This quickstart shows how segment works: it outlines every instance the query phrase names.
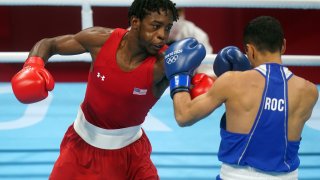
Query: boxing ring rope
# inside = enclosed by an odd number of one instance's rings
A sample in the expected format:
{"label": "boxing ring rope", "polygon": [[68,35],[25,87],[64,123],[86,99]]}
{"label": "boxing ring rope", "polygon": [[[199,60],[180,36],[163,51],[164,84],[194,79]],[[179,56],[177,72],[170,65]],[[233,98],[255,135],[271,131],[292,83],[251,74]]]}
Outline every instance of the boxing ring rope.
{"label": "boxing ring rope", "polygon": [[[266,8],[299,9],[320,9],[320,0],[227,0],[229,1],[221,0],[175,0],[174,2],[180,7],[213,7],[236,8]],[[92,10],[91,6],[97,6],[120,7],[129,7],[133,0],[70,0],[54,0],[56,1],[40,0],[35,1],[33,0],[0,0],[0,6],[81,6],[82,8],[81,12],[82,18],[82,29],[88,28],[93,26],[93,19]]]}
{"label": "boxing ring rope", "polygon": [[[284,55],[282,56],[283,64],[291,66],[320,66],[320,56],[302,55]],[[91,57],[89,53],[82,53],[84,54],[76,55],[70,55],[66,56],[60,55],[55,55],[50,58],[50,62],[89,62],[91,61]],[[0,52],[0,62],[5,63],[21,63],[25,61],[28,55],[28,52]],[[207,54],[203,62],[203,64],[208,64],[213,63],[216,56],[216,54]]]}
{"label": "boxing ring rope", "polygon": [[[229,1],[221,0],[173,0],[180,7],[213,7],[236,8],[271,8],[294,9],[320,9],[320,0],[227,0]],[[38,1],[30,0],[0,0],[0,6],[81,6],[81,13],[82,29],[88,28],[93,26],[93,19],[92,6],[124,7],[127,7],[131,4],[133,0],[59,0],[52,1],[44,0],[36,0]],[[298,55],[283,55],[283,62],[285,65],[298,66],[320,66],[320,56]],[[28,52],[0,52],[0,62],[24,62],[28,55]],[[70,56],[64,56],[56,55],[51,58],[50,61],[58,61],[62,62],[69,61],[91,61],[91,58],[89,54],[85,53],[85,54]],[[216,54],[208,54],[203,63],[213,63]]]}
{"label": "boxing ring rope", "polygon": [[[221,0],[176,0],[174,1],[178,6],[185,7],[219,7],[242,8],[280,8],[301,9],[320,9],[320,0],[227,0],[229,1]],[[125,6],[129,6],[133,0],[73,0],[57,0],[53,1],[43,0],[9,0],[11,1],[5,0],[0,0],[0,5],[8,5],[13,6],[11,5],[19,6],[23,5],[24,6],[28,5],[63,6],[80,6],[87,3],[93,6],[119,6],[117,7]]]}
{"label": "boxing ring rope", "polygon": [[[226,0],[173,0],[180,7],[202,7],[241,8],[266,8],[299,9],[320,9],[320,0]],[[121,7],[127,7],[131,4],[133,0],[54,0],[56,1],[48,0],[0,0],[0,6],[77,6],[81,7],[81,13],[82,29],[88,28],[93,26],[93,15],[92,6]],[[283,64],[290,66],[320,66],[320,56],[302,55],[282,55]],[[4,155],[20,153],[24,156],[29,155],[32,157],[36,153],[59,153],[59,149],[6,149],[0,148],[0,154]],[[55,55],[50,58],[50,62],[91,62],[91,54],[85,53],[78,55]],[[29,52],[0,52],[0,63],[23,63],[26,59]],[[152,152],[152,156],[180,156],[184,157],[191,156],[203,156],[216,157],[218,153],[212,152],[173,152]],[[32,161],[32,160],[23,161],[16,160],[11,162],[0,162],[1,167],[15,165],[24,168],[24,166],[33,166],[36,168],[40,165],[51,165],[55,162],[52,160],[41,161],[41,160]],[[194,169],[217,169],[220,167],[215,164],[196,164],[191,166],[187,164],[180,165],[164,164],[155,164],[160,168],[188,168],[192,167]],[[217,54],[207,54],[202,64],[212,64]],[[320,165],[306,164],[299,169],[314,169],[315,173],[320,167]],[[315,152],[300,152],[299,156],[310,156],[319,157],[320,152]],[[36,178],[42,177],[47,178],[48,174],[37,174],[33,176]],[[25,175],[31,177],[29,173]],[[7,177],[13,177],[13,175]]]}

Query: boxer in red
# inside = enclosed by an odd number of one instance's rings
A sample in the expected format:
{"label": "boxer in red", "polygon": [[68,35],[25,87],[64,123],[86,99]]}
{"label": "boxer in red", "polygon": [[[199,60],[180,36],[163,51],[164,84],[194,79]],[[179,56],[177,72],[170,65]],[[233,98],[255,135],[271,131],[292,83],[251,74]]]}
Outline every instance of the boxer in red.
{"label": "boxer in red", "polygon": [[[164,59],[162,54],[167,48],[166,44],[173,22],[178,19],[177,11],[174,3],[169,0],[135,0],[130,7],[128,16],[131,30],[121,29],[112,29],[100,27],[92,27],[73,35],[65,35],[41,40],[32,48],[22,70],[13,77],[11,82],[14,93],[18,100],[23,103],[33,103],[44,99],[54,87],[54,79],[45,68],[45,64],[53,54],[68,55],[89,52],[92,60],[85,97],[80,107],[75,121],[67,130],[60,147],[60,154],[54,166],[49,179],[81,179],[134,180],[146,179],[150,180],[159,179],[158,173],[150,157],[152,147],[146,135],[141,128],[147,114],[163,93],[169,84],[164,72]],[[185,44],[193,43],[192,47],[185,51],[181,50],[182,57],[190,59],[197,58],[198,50],[193,46],[199,46],[191,40],[185,40],[176,48],[184,48]]]}

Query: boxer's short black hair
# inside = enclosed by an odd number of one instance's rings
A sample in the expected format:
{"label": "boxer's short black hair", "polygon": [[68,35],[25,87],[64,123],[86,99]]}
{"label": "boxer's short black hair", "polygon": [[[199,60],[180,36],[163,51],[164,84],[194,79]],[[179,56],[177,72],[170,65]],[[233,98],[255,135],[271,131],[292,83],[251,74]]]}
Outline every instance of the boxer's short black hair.
{"label": "boxer's short black hair", "polygon": [[170,0],[134,0],[134,1],[129,8],[128,15],[129,20],[129,24],[130,26],[130,21],[132,17],[136,17],[142,20],[145,16],[150,14],[150,12],[156,12],[160,13],[161,10],[167,11],[171,11],[173,16],[173,21],[177,21],[178,19],[178,13],[176,8],[176,4],[174,3]]}
{"label": "boxer's short black hair", "polygon": [[272,52],[281,51],[283,43],[284,37],[284,33],[281,25],[279,21],[273,17],[269,16],[260,16],[249,22],[249,23],[245,28],[243,35],[243,41],[244,45],[251,43],[255,45],[259,51],[267,51]]}

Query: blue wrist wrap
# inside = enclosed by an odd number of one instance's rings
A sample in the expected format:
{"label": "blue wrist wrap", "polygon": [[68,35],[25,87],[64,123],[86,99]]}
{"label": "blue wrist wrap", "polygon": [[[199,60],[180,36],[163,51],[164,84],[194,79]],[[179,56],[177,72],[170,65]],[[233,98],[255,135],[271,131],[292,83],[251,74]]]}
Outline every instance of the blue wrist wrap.
{"label": "blue wrist wrap", "polygon": [[184,91],[189,92],[190,82],[190,76],[185,74],[178,74],[171,77],[170,82],[170,93],[172,99],[173,97],[173,96],[175,93]]}

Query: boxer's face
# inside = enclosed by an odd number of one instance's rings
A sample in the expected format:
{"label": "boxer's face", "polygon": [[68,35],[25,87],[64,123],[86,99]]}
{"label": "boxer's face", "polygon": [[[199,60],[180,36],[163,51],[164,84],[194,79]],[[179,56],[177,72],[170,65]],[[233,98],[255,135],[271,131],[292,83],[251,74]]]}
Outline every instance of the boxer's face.
{"label": "boxer's face", "polygon": [[155,54],[167,43],[170,31],[173,24],[173,18],[172,13],[171,11],[165,12],[167,11],[160,11],[160,13],[156,12],[150,12],[150,14],[145,16],[143,20],[141,20],[140,25],[140,31],[139,35],[140,43],[144,47],[145,47],[147,52],[154,55]]}

